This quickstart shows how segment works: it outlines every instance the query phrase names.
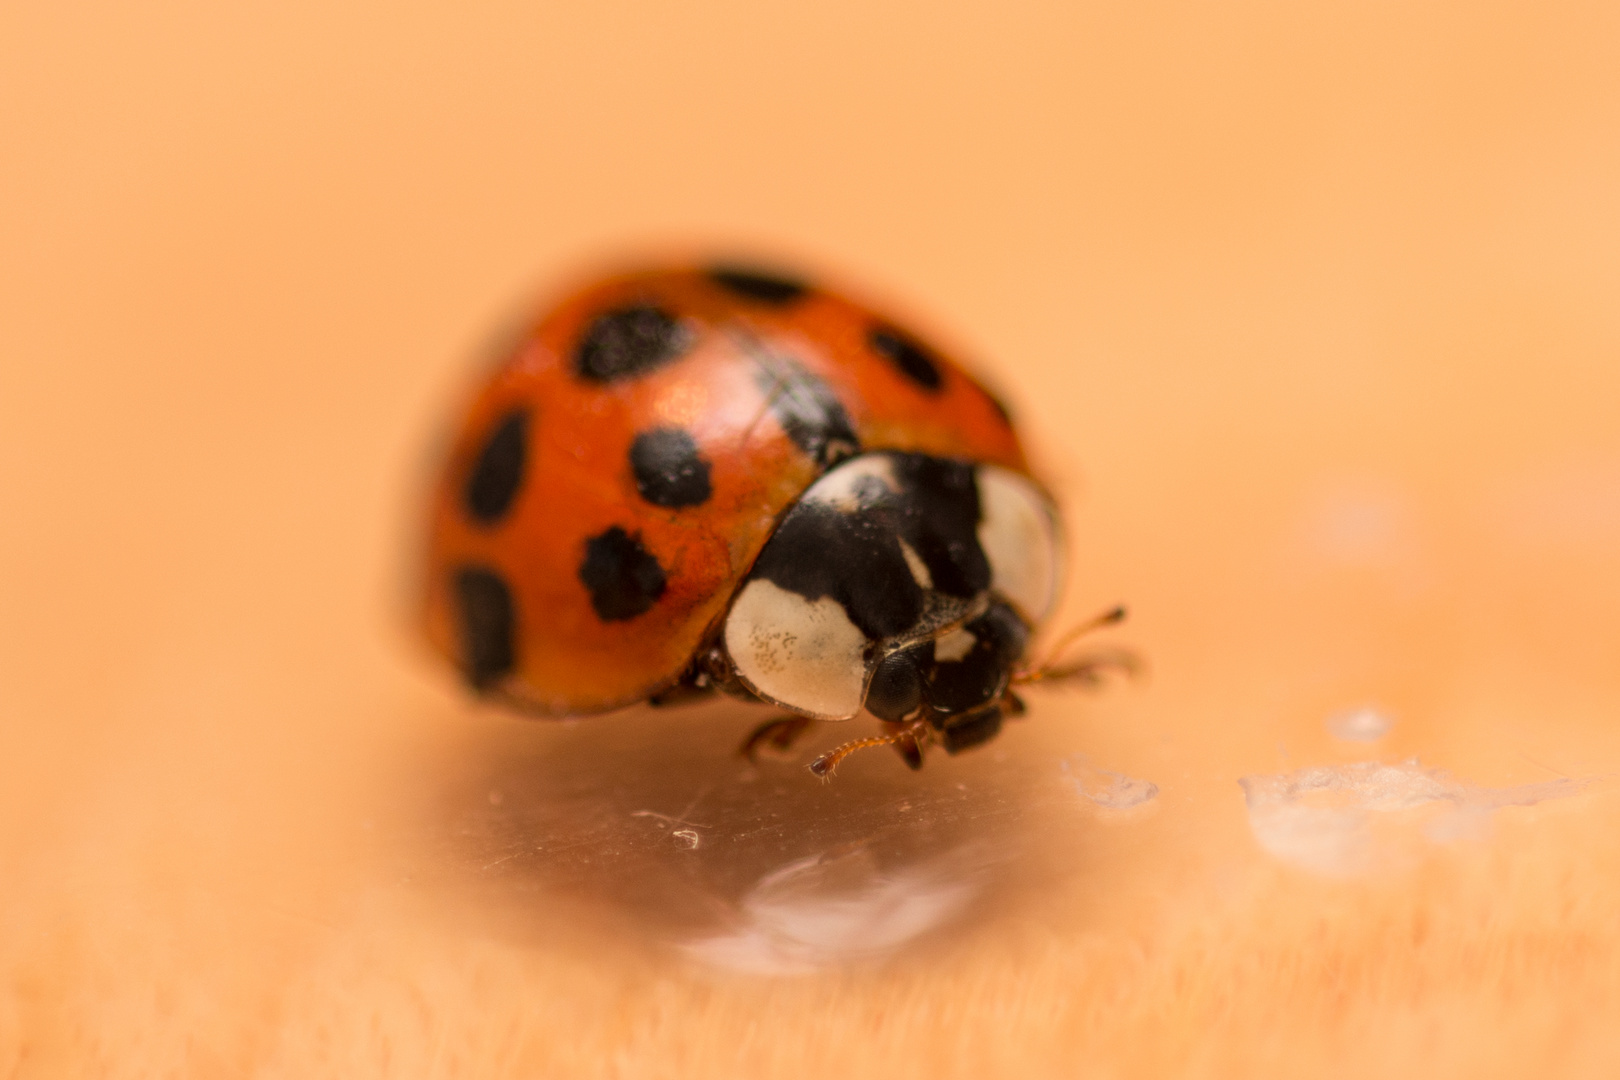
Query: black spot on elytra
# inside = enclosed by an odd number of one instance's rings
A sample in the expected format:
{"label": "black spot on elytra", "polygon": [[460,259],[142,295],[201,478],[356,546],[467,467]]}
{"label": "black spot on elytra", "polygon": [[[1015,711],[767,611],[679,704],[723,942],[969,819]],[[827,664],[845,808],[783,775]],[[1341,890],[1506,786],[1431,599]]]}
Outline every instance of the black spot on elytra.
{"label": "black spot on elytra", "polygon": [[766,394],[773,414],[791,440],[820,466],[828,466],[859,451],[859,442],[844,408],[824,381],[793,361],[777,358],[768,365],[763,366],[758,379],[761,391]]}
{"label": "black spot on elytra", "polygon": [[655,429],[638,434],[631,448],[629,458],[639,493],[644,499],[658,506],[674,508],[701,505],[711,496],[710,464],[699,456],[696,442],[686,430],[671,427]]}
{"label": "black spot on elytra", "polygon": [[465,509],[473,519],[484,526],[495,524],[508,512],[521,485],[526,465],[528,414],[526,410],[518,409],[506,415],[490,434],[473,467],[463,492]]}
{"label": "black spot on elytra", "polygon": [[606,621],[628,620],[649,610],[666,589],[666,574],[654,556],[643,547],[638,536],[632,536],[618,525],[586,541],[586,556],[579,569],[579,578],[590,593],[593,607],[600,618]]}
{"label": "black spot on elytra", "polygon": [[891,362],[898,370],[915,384],[931,393],[938,392],[942,385],[942,377],[938,361],[926,347],[907,335],[891,327],[878,326],[869,331],[868,340],[872,348]]}
{"label": "black spot on elytra", "polygon": [[577,345],[574,358],[577,373],[585,379],[604,383],[643,375],[678,358],[691,344],[691,333],[674,315],[655,305],[639,304],[616,309],[598,316],[588,327]]}
{"label": "black spot on elytra", "polygon": [[490,567],[468,566],[456,571],[454,584],[465,674],[469,684],[478,689],[486,688],[512,669],[515,661],[515,611],[511,592],[501,575]]}
{"label": "black spot on elytra", "polygon": [[708,271],[711,279],[732,293],[747,299],[771,305],[785,306],[798,300],[808,291],[806,285],[797,280],[774,274],[735,266],[719,266]]}

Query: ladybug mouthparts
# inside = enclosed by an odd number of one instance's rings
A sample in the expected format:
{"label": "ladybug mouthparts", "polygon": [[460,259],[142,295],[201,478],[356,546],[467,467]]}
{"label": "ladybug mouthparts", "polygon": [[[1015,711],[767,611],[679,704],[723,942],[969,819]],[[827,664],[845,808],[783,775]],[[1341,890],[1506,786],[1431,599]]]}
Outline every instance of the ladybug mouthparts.
{"label": "ladybug mouthparts", "polygon": [[1013,669],[1024,656],[1029,630],[1010,606],[997,601],[979,618],[944,635],[891,653],[877,664],[868,687],[865,708],[881,720],[903,723],[924,719],[937,732],[945,749],[951,754],[986,741],[999,732],[1002,718],[1002,703],[1007,694]]}
{"label": "ladybug mouthparts", "polygon": [[951,753],[985,741],[998,732],[1012,671],[1024,655],[1031,631],[1052,605],[1059,573],[1056,516],[1045,493],[1025,476],[1000,467],[912,453],[874,452],[845,461],[822,476],[784,516],[735,596],[723,627],[721,643],[730,672],[748,693],[804,716],[846,720],[862,710],[893,724],[927,723]]}

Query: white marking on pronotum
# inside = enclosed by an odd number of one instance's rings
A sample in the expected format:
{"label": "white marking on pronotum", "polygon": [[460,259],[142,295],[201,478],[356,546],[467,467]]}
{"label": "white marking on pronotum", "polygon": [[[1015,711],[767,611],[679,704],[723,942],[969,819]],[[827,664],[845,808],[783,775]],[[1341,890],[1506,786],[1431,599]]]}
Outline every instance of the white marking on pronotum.
{"label": "white marking on pronotum", "polygon": [[903,539],[898,540],[902,555],[913,578],[921,588],[932,591],[933,585],[931,575],[925,563],[912,546]]}
{"label": "white marking on pronotum", "polygon": [[867,638],[851,621],[840,604],[828,596],[812,601],[761,578],[750,581],[735,600],[725,626],[725,646],[738,676],[754,691],[769,700],[802,713],[826,719],[847,719],[857,714],[865,697]]}
{"label": "white marking on pronotum", "polygon": [[830,506],[844,513],[854,513],[870,505],[878,494],[893,494],[900,489],[895,477],[891,458],[883,454],[870,454],[851,459],[825,474],[806,490],[801,499],[805,502]]}
{"label": "white marking on pronotum", "polygon": [[1019,474],[994,465],[980,465],[976,471],[982,512],[977,537],[992,570],[992,587],[1019,608],[1022,615],[1032,623],[1039,623],[1047,615],[1056,599],[1060,560],[1056,515],[1049,501],[1035,484]]}

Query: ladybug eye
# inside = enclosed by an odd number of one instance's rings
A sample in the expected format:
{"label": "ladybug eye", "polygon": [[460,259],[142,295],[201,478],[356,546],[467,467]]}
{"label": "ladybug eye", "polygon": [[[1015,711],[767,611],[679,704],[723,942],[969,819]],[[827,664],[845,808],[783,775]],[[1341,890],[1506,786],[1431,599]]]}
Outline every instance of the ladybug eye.
{"label": "ladybug eye", "polygon": [[875,669],[867,692],[866,709],[883,720],[898,721],[914,714],[922,702],[924,668],[933,661],[934,642],[926,642],[921,645],[890,654]]}

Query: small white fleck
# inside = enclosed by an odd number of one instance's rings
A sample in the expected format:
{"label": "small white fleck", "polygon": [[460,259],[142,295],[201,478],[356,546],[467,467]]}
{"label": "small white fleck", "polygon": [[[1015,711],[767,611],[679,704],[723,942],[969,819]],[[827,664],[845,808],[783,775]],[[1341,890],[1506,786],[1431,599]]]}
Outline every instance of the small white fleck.
{"label": "small white fleck", "polygon": [[1155,783],[1093,766],[1083,760],[1076,760],[1072,768],[1069,761],[1062,762],[1063,771],[1070,776],[1079,794],[1101,809],[1113,811],[1129,810],[1150,802],[1158,796],[1159,788]]}
{"label": "small white fleck", "polygon": [[1393,725],[1393,719],[1372,706],[1363,706],[1335,714],[1326,721],[1327,728],[1332,735],[1341,740],[1357,742],[1374,742],[1386,735]]}
{"label": "small white fleck", "polygon": [[900,538],[899,545],[903,557],[913,578],[920,587],[926,590],[931,590],[933,586],[931,575],[926,564],[912,546]]}
{"label": "small white fleck", "polygon": [[679,839],[684,842],[688,849],[695,849],[699,847],[701,842],[701,837],[695,830],[687,829],[673,831],[672,836]]}

